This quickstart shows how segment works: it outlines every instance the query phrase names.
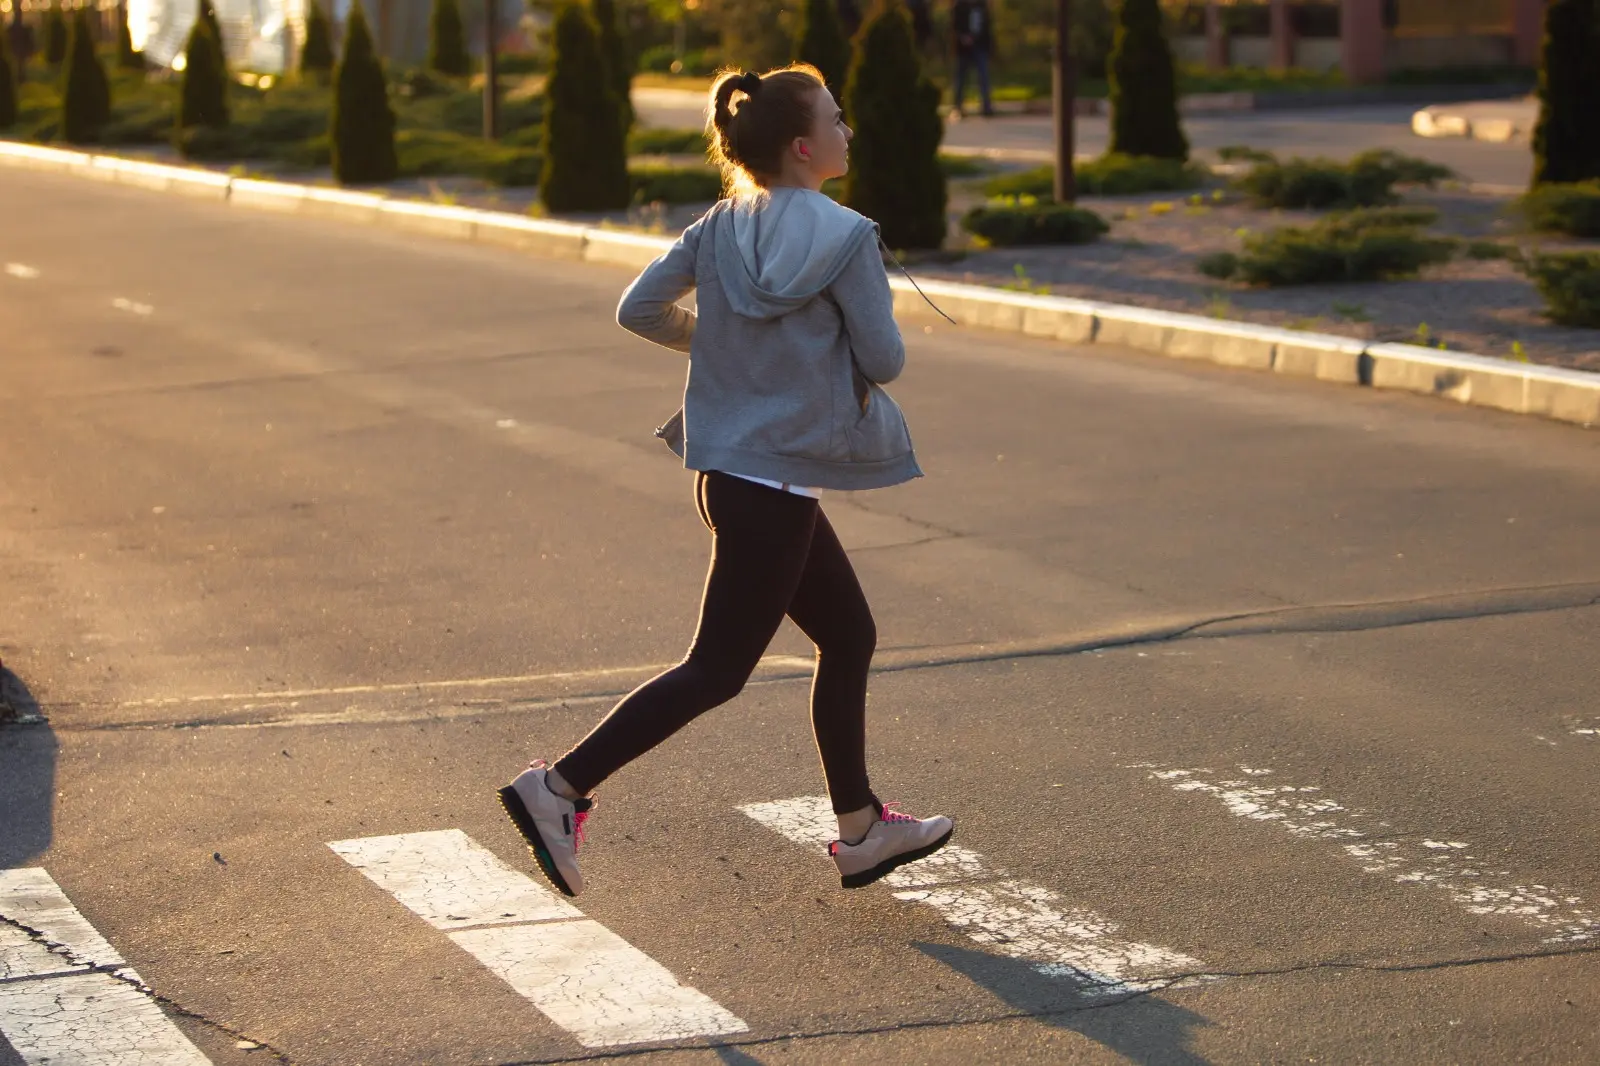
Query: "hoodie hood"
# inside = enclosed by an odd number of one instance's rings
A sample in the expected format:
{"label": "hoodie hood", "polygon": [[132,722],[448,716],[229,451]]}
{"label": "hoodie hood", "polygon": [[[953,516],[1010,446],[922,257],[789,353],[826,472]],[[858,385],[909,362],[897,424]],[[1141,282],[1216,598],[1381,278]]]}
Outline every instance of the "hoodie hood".
{"label": "hoodie hood", "polygon": [[876,239],[877,224],[820,193],[803,188],[775,188],[760,198],[729,201],[713,220],[717,271],[732,310],[742,317],[759,320],[776,318],[806,304],[834,282],[864,241]]}

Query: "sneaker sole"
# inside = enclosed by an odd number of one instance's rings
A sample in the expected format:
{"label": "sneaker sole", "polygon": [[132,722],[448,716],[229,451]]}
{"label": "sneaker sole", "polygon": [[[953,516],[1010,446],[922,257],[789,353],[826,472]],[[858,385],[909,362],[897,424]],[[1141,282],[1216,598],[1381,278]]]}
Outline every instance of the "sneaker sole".
{"label": "sneaker sole", "polygon": [[954,825],[951,829],[934,842],[914,850],[898,854],[867,870],[853,874],[841,876],[841,886],[846,889],[860,888],[875,882],[899,867],[926,857],[941,849],[949,840],[953,833]]}
{"label": "sneaker sole", "polygon": [[512,786],[508,785],[498,789],[500,803],[531,851],[540,870],[555,888],[568,897],[576,896],[558,870],[548,849],[537,829],[535,821],[528,811],[520,796]]}

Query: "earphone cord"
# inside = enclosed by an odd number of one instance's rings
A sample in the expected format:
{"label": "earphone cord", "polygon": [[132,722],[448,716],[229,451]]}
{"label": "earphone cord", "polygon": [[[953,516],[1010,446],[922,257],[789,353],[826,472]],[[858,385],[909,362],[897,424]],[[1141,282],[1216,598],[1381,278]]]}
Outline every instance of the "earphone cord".
{"label": "earphone cord", "polygon": [[878,245],[903,273],[911,283],[913,287],[932,308],[953,325],[960,325],[941,309],[925,294],[906,268],[899,261],[879,236]]}

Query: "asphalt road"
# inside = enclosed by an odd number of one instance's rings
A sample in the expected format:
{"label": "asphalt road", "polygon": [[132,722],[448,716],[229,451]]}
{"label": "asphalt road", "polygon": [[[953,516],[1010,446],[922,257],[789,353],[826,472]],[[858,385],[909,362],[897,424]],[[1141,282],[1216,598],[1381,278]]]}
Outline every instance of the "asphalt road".
{"label": "asphalt road", "polygon": [[[949,328],[911,334],[907,374],[897,383],[928,477],[890,491],[825,496],[874,605],[882,642],[871,690],[871,767],[880,794],[958,820],[952,861],[847,894],[798,820],[823,787],[805,712],[808,645],[788,627],[746,691],[601,787],[575,917],[517,879],[531,867],[493,792],[532,756],[554,756],[689,640],[709,546],[682,470],[650,432],[675,408],[685,365],[612,324],[624,272],[41,175],[0,170],[0,590],[0,654],[45,708],[48,723],[0,727],[0,1064],[99,1041],[107,1011],[144,1009],[141,1033],[174,1028],[211,1063],[496,1064],[616,1057],[666,1063],[1277,1062],[1594,1062],[1600,1013],[1600,711],[1593,651],[1600,639],[1600,434],[1428,400]],[[662,987],[719,1024],[661,1028]],[[106,1063],[181,1061],[124,1039]],[[415,862],[358,866],[349,852],[386,848]],[[88,948],[70,907],[109,945]],[[612,948],[560,953],[573,936]]]}
{"label": "asphalt road", "polygon": [[[1383,147],[1433,160],[1451,167],[1467,181],[1488,185],[1525,187],[1532,173],[1532,157],[1527,143],[1496,144],[1466,139],[1424,139],[1411,132],[1411,117],[1418,107],[1410,105],[1376,105],[1357,107],[1184,116],[1183,127],[1195,151],[1208,156],[1227,145],[1245,145],[1284,156],[1325,156],[1343,160],[1368,149]],[[1053,128],[1050,116],[1004,115],[991,119],[970,117],[946,126],[946,147],[1009,153],[1016,162],[1033,165],[1053,158]],[[642,118],[651,125],[665,127],[696,127],[703,124],[703,106],[692,94],[671,90],[635,90],[635,103]],[[1076,124],[1077,152],[1088,157],[1105,152],[1109,139],[1108,120],[1105,116],[1081,117]]]}

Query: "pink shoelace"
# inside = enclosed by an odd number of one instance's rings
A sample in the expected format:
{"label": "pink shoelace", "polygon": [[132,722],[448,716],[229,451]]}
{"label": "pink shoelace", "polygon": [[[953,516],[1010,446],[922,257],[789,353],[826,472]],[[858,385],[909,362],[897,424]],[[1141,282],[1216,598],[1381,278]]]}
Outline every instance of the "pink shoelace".
{"label": "pink shoelace", "polygon": [[[594,804],[591,798],[589,808],[575,811],[573,818],[574,848],[575,853],[585,842],[585,825]],[[533,760],[529,765],[529,769],[544,769],[548,771],[549,765],[547,761],[541,758]]]}
{"label": "pink shoelace", "polygon": [[883,812],[880,820],[890,823],[903,823],[920,821],[915,818],[893,809],[900,805],[896,802],[886,802],[882,804]]}

